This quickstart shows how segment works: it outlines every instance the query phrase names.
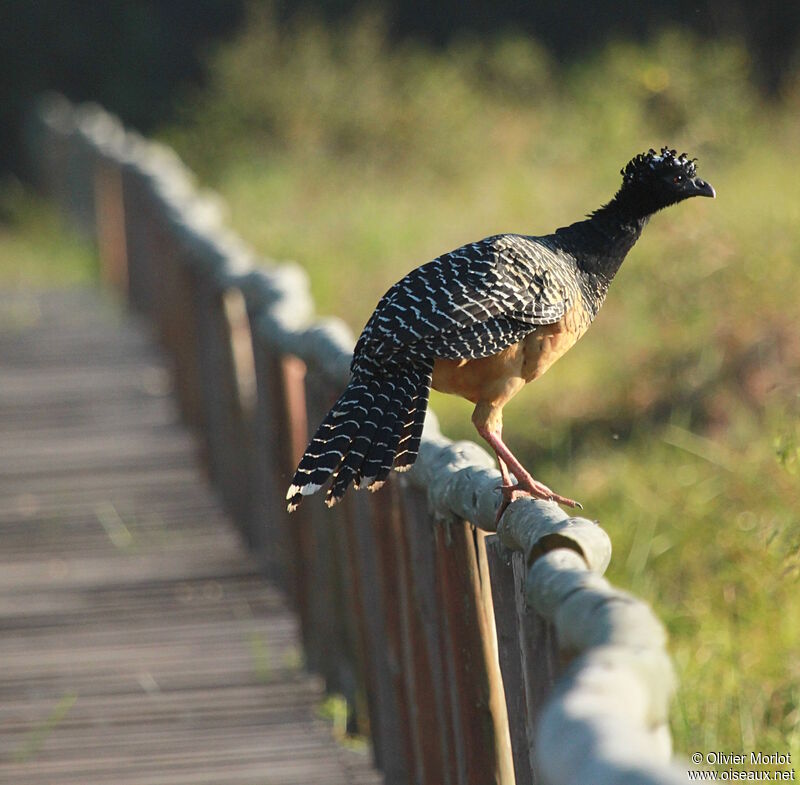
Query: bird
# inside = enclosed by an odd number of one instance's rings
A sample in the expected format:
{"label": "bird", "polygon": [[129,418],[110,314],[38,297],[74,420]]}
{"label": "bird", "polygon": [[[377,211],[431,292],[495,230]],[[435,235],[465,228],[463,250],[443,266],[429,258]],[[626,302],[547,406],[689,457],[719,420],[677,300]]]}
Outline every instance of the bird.
{"label": "bird", "polygon": [[412,270],[383,295],[359,337],[352,357],[350,382],[317,429],[297,467],[286,495],[289,512],[330,481],[325,500],[329,507],[341,500],[349,486],[378,490],[393,469],[400,472],[410,469],[418,455],[431,388],[463,397],[475,405],[471,420],[478,433],[495,452],[501,473],[501,500],[496,520],[514,499],[525,495],[579,508],[579,502],[561,495],[532,477],[503,441],[503,408],[525,385],[543,375],[584,334],[603,304],[612,280],[654,212],[696,196],[716,197],[714,187],[697,176],[696,160],[667,146],[635,155],[620,172],[623,182],[610,201],[580,220],[546,235],[497,234],[458,248]]}

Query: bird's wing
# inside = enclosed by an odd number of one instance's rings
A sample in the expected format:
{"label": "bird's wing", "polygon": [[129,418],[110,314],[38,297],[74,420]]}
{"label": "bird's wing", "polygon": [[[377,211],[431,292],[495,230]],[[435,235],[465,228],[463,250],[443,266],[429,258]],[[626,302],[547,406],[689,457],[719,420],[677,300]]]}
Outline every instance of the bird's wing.
{"label": "bird's wing", "polygon": [[383,296],[357,343],[354,364],[370,360],[384,361],[398,355],[460,359],[474,359],[491,355],[520,340],[536,326],[558,322],[576,300],[578,283],[568,261],[539,239],[513,235],[497,235],[445,254],[409,273]]}

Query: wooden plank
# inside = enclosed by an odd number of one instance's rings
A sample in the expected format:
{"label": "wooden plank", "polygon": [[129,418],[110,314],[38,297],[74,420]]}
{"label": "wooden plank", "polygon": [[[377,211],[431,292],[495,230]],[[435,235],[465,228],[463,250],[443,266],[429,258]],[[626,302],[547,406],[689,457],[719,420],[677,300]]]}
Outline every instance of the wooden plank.
{"label": "wooden plank", "polygon": [[153,467],[155,460],[160,467],[180,467],[188,464],[195,466],[193,446],[185,432],[172,433],[170,429],[160,429],[156,431],[127,434],[125,439],[119,439],[117,434],[92,438],[70,437],[58,439],[54,436],[51,440],[23,438],[4,440],[4,450],[0,453],[0,482],[11,484],[17,478],[43,474],[54,475],[104,471],[113,460],[115,470]]}
{"label": "wooden plank", "polygon": [[[48,367],[48,352],[40,352],[41,364],[14,366],[0,419],[0,535],[4,543],[0,569],[0,781],[24,785],[112,785],[148,785],[284,783],[288,785],[375,785],[382,780],[370,765],[367,754],[343,749],[315,713],[324,693],[320,681],[301,670],[298,626],[281,593],[266,583],[198,470],[195,446],[165,413],[163,395],[142,395],[136,381],[154,358],[144,353],[136,363],[109,364],[116,331],[113,320],[103,323],[92,310],[89,321],[103,332],[104,359],[96,367],[85,357],[77,373],[64,366]],[[32,334],[18,329],[31,346],[56,334],[59,316],[79,317],[50,294],[42,295],[41,320]],[[75,404],[53,418],[51,384],[62,385]],[[125,412],[141,414],[141,427]],[[14,339],[0,327],[5,346]]]}
{"label": "wooden plank", "polygon": [[139,364],[128,368],[91,368],[79,373],[72,369],[44,368],[39,369],[3,370],[3,384],[0,388],[0,406],[4,407],[18,404],[47,406],[52,402],[62,402],[66,400],[114,400],[167,396],[172,391],[169,376],[160,364],[149,367]]}

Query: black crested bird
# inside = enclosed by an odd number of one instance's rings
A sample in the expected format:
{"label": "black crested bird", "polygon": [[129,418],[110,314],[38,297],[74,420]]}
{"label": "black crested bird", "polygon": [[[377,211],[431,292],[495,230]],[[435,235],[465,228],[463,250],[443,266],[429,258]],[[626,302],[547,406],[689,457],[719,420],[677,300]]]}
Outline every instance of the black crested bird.
{"label": "black crested bird", "polygon": [[[537,482],[502,441],[502,408],[528,382],[539,377],[581,337],[596,316],[614,276],[654,212],[694,196],[716,196],[712,186],[696,176],[695,160],[666,147],[635,156],[622,171],[623,184],[610,202],[584,219],[542,237],[500,234],[454,250],[410,272],[383,295],[355,346],[349,385],[322,422],[306,450],[286,495],[290,512],[331,478],[325,501],[330,507],[341,499],[350,483],[376,490],[392,470],[409,470],[417,456],[431,387],[463,397],[476,404],[471,421],[496,453],[502,475],[504,500],[497,518],[518,491],[573,507],[580,505]],[[518,483],[512,484],[509,469]]]}

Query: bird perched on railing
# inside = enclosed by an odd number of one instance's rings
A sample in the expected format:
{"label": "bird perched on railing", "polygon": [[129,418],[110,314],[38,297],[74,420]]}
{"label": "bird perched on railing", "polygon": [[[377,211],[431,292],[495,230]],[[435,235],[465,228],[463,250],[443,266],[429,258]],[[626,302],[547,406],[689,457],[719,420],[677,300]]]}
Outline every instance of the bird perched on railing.
{"label": "bird perched on railing", "polygon": [[378,304],[355,346],[349,385],[321,423],[300,462],[287,495],[289,511],[331,479],[325,502],[330,506],[340,500],[351,482],[358,488],[378,489],[392,470],[408,470],[417,457],[431,388],[462,396],[475,404],[472,420],[478,432],[495,451],[502,476],[503,500],[497,518],[518,492],[574,507],[579,503],[555,493],[532,477],[502,441],[502,407],[527,383],[539,377],[581,337],[596,316],[614,276],[654,212],[694,196],[716,196],[711,185],[697,177],[695,160],[666,147],[635,156],[621,172],[624,182],[611,201],[582,220],[541,237],[500,234],[454,250],[414,270],[389,289]]}

